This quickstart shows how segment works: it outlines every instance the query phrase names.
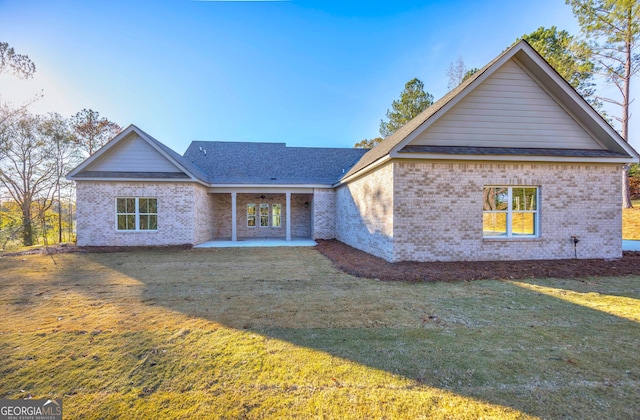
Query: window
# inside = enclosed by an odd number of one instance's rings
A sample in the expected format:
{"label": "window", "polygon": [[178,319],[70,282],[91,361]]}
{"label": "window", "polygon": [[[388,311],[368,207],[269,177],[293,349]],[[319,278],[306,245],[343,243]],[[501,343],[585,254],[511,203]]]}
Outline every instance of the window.
{"label": "window", "polygon": [[269,225],[269,204],[262,203],[264,204],[260,204],[259,208],[260,214],[260,227],[268,227]]}
{"label": "window", "polygon": [[483,237],[535,237],[539,235],[538,187],[485,187],[483,191]]}
{"label": "window", "polygon": [[154,231],[158,229],[157,224],[157,198],[148,198],[128,197],[126,198],[116,198],[116,230],[121,231],[138,231],[149,230]]}
{"label": "window", "polygon": [[281,227],[281,204],[273,204],[272,207],[272,227]]}
{"label": "window", "polygon": [[250,227],[255,227],[256,225],[256,205],[254,204],[248,204],[247,207],[247,226]]}
{"label": "window", "polygon": [[[258,205],[254,204],[247,204],[247,227],[269,227],[270,218],[269,205],[268,203],[262,203]],[[281,204],[271,204],[271,227],[281,227],[281,214],[282,208]]]}

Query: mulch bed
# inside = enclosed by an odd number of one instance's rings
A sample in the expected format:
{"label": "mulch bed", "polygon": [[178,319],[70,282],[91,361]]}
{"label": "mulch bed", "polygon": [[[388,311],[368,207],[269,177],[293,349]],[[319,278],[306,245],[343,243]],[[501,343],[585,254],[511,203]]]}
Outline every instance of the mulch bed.
{"label": "mulch bed", "polygon": [[429,282],[442,281],[446,282],[491,279],[565,278],[576,278],[610,276],[640,275],[640,252],[623,252],[623,258],[614,260],[590,259],[550,260],[458,262],[405,262],[391,263],[349,246],[336,240],[319,241],[317,250],[331,260],[337,268],[351,275],[388,281]]}

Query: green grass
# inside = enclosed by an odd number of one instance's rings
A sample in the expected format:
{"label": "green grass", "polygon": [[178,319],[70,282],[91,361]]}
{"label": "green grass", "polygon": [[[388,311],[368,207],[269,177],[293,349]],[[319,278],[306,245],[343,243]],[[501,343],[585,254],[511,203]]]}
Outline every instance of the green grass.
{"label": "green grass", "polygon": [[518,418],[632,418],[640,416],[640,283],[638,277],[573,280],[487,281],[447,284],[404,284],[354,278],[337,271],[313,249],[293,248],[238,249],[143,252],[12,257],[0,258],[0,398],[63,398],[65,418]]}

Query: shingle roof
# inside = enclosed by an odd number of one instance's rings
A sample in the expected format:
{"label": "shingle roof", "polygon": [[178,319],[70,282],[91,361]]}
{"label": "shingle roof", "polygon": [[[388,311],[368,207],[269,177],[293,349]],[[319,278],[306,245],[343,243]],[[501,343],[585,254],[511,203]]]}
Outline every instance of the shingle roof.
{"label": "shingle roof", "polygon": [[296,184],[318,184],[333,185],[366,153],[367,149],[341,148],[288,147],[283,143],[214,142],[194,141],[184,154],[184,158],[207,174],[207,181],[212,184],[265,184],[269,185]]}
{"label": "shingle roof", "polygon": [[[206,174],[202,170],[201,168],[194,164],[188,159],[180,155],[176,152],[162,143],[145,132],[143,132],[146,137],[178,163],[182,166],[193,176],[202,181],[206,182],[207,178]],[[139,128],[138,130],[142,132]]]}
{"label": "shingle roof", "polygon": [[502,155],[513,156],[517,155],[524,156],[547,156],[570,157],[628,157],[628,155],[607,150],[595,149],[565,149],[543,148],[526,148],[482,147],[460,146],[421,146],[407,146],[401,149],[398,153],[429,153],[440,154],[463,155],[486,155],[491,156]]}

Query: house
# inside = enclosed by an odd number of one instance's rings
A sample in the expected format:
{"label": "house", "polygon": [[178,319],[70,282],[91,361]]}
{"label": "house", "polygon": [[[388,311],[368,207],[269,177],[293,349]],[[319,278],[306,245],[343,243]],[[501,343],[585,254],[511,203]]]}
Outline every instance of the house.
{"label": "house", "polygon": [[390,261],[522,260],[574,258],[617,258],[621,256],[621,186],[623,165],[638,161],[640,156],[524,41],[517,43],[371,150],[288,147],[278,143],[193,142],[182,156],[132,125],[67,175],[77,183],[77,236],[79,245],[145,245],[196,244],[219,238],[238,239],[256,237],[335,239]]}

